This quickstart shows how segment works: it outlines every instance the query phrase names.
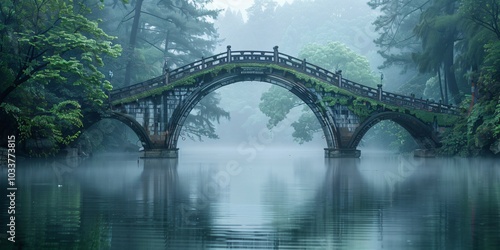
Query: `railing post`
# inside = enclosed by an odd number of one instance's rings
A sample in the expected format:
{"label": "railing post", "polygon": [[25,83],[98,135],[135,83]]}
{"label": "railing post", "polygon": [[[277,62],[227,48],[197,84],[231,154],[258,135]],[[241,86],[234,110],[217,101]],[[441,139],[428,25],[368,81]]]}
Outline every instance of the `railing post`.
{"label": "railing post", "polygon": [[202,60],[201,69],[207,68],[206,67],[205,62],[205,58],[203,57],[202,56]]}
{"label": "railing post", "polygon": [[335,73],[336,74],[338,75],[338,87],[340,87],[341,89],[342,85],[342,70],[336,70]]}
{"label": "railing post", "polygon": [[305,73],[306,69],[307,66],[306,65],[307,63],[305,57],[302,62],[302,69]]}
{"label": "railing post", "polygon": [[163,68],[164,73],[165,77],[165,85],[168,85],[169,83],[169,77],[170,75],[168,65],[166,60],[165,60]]}
{"label": "railing post", "polygon": [[378,84],[377,86],[378,90],[377,88],[378,96],[378,100],[381,101],[382,101],[382,92],[383,92],[382,88],[382,84]]}
{"label": "railing post", "polygon": [[231,61],[231,45],[228,45],[227,48],[227,62],[230,63]]}
{"label": "railing post", "polygon": [[274,52],[274,62],[276,63],[280,62],[278,61],[279,59],[278,48],[279,48],[278,46],[274,46],[273,48]]}

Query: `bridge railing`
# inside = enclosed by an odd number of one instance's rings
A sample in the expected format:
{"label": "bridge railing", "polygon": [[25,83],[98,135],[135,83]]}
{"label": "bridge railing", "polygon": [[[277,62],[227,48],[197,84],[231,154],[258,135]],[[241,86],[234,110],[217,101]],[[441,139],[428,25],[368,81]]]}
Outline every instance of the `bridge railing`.
{"label": "bridge railing", "polygon": [[232,51],[230,57],[231,61],[233,62],[237,61],[252,62],[273,62],[274,57],[274,53],[273,52],[265,51]]}
{"label": "bridge railing", "polygon": [[450,114],[459,114],[458,108],[454,106],[421,99],[422,98],[417,98],[413,96],[406,96],[392,93],[383,91],[382,94],[381,101],[385,103],[392,104],[398,106],[417,109],[424,110],[432,112]]}
{"label": "bridge railing", "polygon": [[381,101],[385,103],[403,107],[419,109],[437,113],[458,114],[459,112],[458,108],[451,105],[447,105],[417,98],[413,96],[407,96],[384,91],[380,88],[380,94],[378,89],[357,83],[344,78],[339,74],[334,73],[323,68],[292,56],[281,53],[279,53],[279,64],[285,65],[321,79],[322,80],[361,96]]}
{"label": "bridge railing", "polygon": [[276,46],[274,51],[231,51],[229,46],[228,51],[224,53],[217,54],[174,69],[163,75],[140,83],[112,91],[110,101],[118,100],[161,87],[169,84],[184,77],[189,76],[201,71],[221,65],[238,62],[245,63],[271,63],[286,67],[319,79],[360,96],[380,101],[392,105],[410,108],[414,108],[438,113],[459,114],[458,109],[453,106],[424,100],[410,96],[401,95],[385,91],[380,88],[375,88],[363,85],[343,78],[340,72],[334,73],[326,69],[289,55],[278,52]]}
{"label": "bridge railing", "polygon": [[164,76],[161,76],[139,83],[111,91],[110,100],[112,101],[121,99],[129,97],[150,90],[160,87],[161,83],[163,82]]}
{"label": "bridge railing", "polygon": [[211,56],[177,68],[170,71],[168,73],[158,77],[139,83],[115,90],[111,92],[112,95],[110,99],[112,101],[121,99],[161,87],[174,81],[197,72],[207,68],[214,67],[222,64],[226,62],[227,57],[226,53],[223,53]]}
{"label": "bridge railing", "polygon": [[201,59],[190,64],[177,68],[173,70],[169,71],[169,79],[168,83],[172,82],[176,80],[208,68],[214,67],[223,64],[227,63],[227,53],[221,53],[216,55]]}

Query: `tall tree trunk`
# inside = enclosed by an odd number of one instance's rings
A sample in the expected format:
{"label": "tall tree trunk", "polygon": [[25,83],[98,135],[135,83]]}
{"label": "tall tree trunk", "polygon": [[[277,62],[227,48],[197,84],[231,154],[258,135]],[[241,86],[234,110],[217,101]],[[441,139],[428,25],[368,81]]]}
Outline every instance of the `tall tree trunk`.
{"label": "tall tree trunk", "polygon": [[170,31],[167,31],[167,34],[165,36],[165,50],[163,51],[163,55],[166,59],[167,58],[168,52],[168,45],[170,42]]}
{"label": "tall tree trunk", "polygon": [[440,94],[442,102],[446,103],[445,97],[444,96],[442,83],[441,68],[439,67],[437,71],[438,75],[439,86]]}
{"label": "tall tree trunk", "polygon": [[171,33],[168,31],[166,32],[165,41],[164,56],[164,60],[167,60],[168,52],[169,47],[168,49],[168,47],[170,38],[169,34]]}
{"label": "tall tree trunk", "polygon": [[448,84],[447,75],[445,72],[444,77],[444,91],[445,97],[444,102],[445,104],[449,104],[449,89]]}
{"label": "tall tree trunk", "polygon": [[[446,42],[448,46],[446,47],[443,61],[445,80],[447,87],[451,96],[451,101],[458,105],[461,101],[461,97],[459,91],[458,85],[455,74],[454,63],[454,51],[455,43],[458,32],[455,26],[448,28],[446,37],[447,41]],[[448,15],[453,15],[457,12],[457,8],[456,1],[451,0],[447,0],[445,8]]]}
{"label": "tall tree trunk", "polygon": [[445,78],[446,84],[451,95],[451,99],[455,104],[459,104],[461,101],[461,97],[459,92],[458,85],[455,74],[454,65],[454,52],[453,43],[451,43],[449,47],[451,47],[446,50],[445,58],[443,63],[444,67]]}
{"label": "tall tree trunk", "polygon": [[127,50],[127,62],[126,69],[125,73],[124,86],[128,86],[130,85],[133,66],[134,62],[133,58],[134,56],[134,52],[136,44],[139,27],[139,23],[141,11],[143,0],[138,0],[136,1],[135,12],[133,22],[131,30],[129,44]]}
{"label": "tall tree trunk", "polygon": [[10,93],[15,90],[17,86],[16,85],[12,85],[8,87],[1,93],[0,94],[0,104],[2,104]]}

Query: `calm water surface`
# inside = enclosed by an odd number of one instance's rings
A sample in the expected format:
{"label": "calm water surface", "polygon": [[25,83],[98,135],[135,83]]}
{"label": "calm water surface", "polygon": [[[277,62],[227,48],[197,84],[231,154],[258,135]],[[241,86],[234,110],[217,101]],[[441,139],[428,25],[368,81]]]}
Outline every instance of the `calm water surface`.
{"label": "calm water surface", "polygon": [[325,160],[321,151],[279,150],[239,153],[234,149],[208,151],[182,150],[179,160],[144,160],[133,154],[116,154],[95,156],[84,161],[68,160],[26,161],[18,163],[16,209],[16,244],[7,241],[7,211],[6,170],[2,168],[0,211],[1,216],[0,249],[264,249],[500,249],[500,165],[498,161],[482,159],[420,159],[402,155],[372,155],[365,153],[361,159],[347,159]]}

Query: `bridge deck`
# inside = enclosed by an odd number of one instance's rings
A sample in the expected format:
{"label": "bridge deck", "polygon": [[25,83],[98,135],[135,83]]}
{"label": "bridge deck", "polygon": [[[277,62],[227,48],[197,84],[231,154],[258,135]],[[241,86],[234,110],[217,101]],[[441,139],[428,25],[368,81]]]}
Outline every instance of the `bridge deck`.
{"label": "bridge deck", "polygon": [[457,107],[422,99],[389,92],[378,89],[367,86],[345,79],[339,74],[327,70],[323,68],[292,56],[278,52],[276,47],[274,51],[231,51],[229,48],[226,53],[222,53],[205,58],[172,70],[161,76],[139,83],[126,87],[114,90],[110,93],[110,100],[112,104],[119,104],[134,97],[142,98],[144,93],[153,93],[157,90],[167,89],[175,86],[176,82],[214,68],[224,66],[238,65],[256,63],[264,65],[272,65],[286,68],[298,73],[303,74],[349,92],[356,96],[368,98],[385,104],[443,114],[458,115],[459,111]]}

